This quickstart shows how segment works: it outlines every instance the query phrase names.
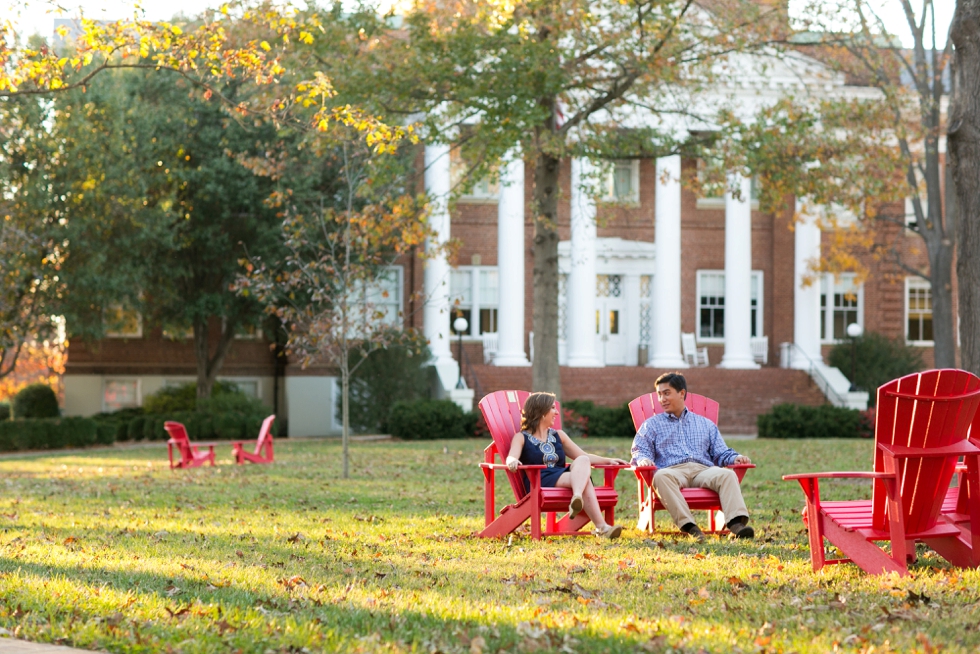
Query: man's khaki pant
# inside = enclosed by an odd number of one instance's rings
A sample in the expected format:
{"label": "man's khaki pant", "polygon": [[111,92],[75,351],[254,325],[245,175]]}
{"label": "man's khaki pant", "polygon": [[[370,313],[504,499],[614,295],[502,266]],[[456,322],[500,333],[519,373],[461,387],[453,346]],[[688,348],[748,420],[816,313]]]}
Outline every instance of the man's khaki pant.
{"label": "man's khaki pant", "polygon": [[732,469],[719,467],[707,467],[698,463],[690,462],[670,467],[658,469],[653,477],[653,485],[658,497],[668,510],[677,527],[696,522],[686,501],[681,494],[680,488],[707,488],[716,492],[719,496],[726,523],[736,517],[748,515],[736,474]]}

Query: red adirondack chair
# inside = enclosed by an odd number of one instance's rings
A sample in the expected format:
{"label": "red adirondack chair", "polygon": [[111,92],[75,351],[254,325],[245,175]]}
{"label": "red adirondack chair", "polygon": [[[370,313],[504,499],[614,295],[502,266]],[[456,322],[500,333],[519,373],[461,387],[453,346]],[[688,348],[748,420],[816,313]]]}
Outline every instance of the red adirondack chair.
{"label": "red adirondack chair", "polygon": [[[657,468],[653,466],[632,466],[637,480],[639,515],[637,529],[656,533],[655,512],[667,509],[656,495],[652,482]],[[692,510],[707,510],[709,519],[708,532],[724,531],[724,520],[719,520],[721,506],[719,497],[715,491],[704,488],[685,488],[680,491]],[[654,415],[664,412],[656,393],[649,393],[636,398],[628,406],[637,432],[644,421]],[[717,425],[719,412],[719,403],[699,394],[688,392],[685,398],[685,405],[689,411],[707,418]],[[747,469],[754,468],[755,464],[738,464],[731,466],[741,483]]]}
{"label": "red adirondack chair", "polygon": [[276,416],[271,414],[263,422],[253,452],[246,452],[244,449],[245,441],[238,441],[232,442],[233,456],[237,464],[244,464],[247,460],[256,463],[269,463],[273,462],[273,436],[271,432],[271,428]]}
{"label": "red adirondack chair", "polygon": [[[478,535],[483,538],[509,534],[530,519],[532,538],[538,540],[544,535],[584,535],[590,532],[582,530],[590,521],[583,511],[573,520],[566,515],[572,496],[569,488],[541,488],[540,472],[545,466],[521,465],[519,469],[526,473],[531,487],[526,489],[520,472],[511,472],[504,463],[514,435],[520,431],[521,411],[529,393],[525,391],[498,391],[484,397],[478,404],[494,440],[485,449],[485,461],[480,464],[484,475],[485,505],[485,527]],[[612,465],[592,466],[604,470],[604,484],[595,488],[598,501],[607,523],[614,524],[614,508],[619,499],[614,484],[618,471],[626,466]],[[497,471],[504,471],[514,493],[515,503],[503,507],[498,517],[495,507],[495,480]],[[561,428],[560,406],[553,426],[556,430]],[[546,515],[546,526],[542,532],[541,513]],[[556,519],[559,513],[566,513],[561,519]],[[501,463],[494,462],[498,456]]]}
{"label": "red adirondack chair", "polygon": [[[181,423],[170,421],[166,421],[163,426],[171,438],[167,441],[168,449],[168,456],[170,463],[170,468],[185,468],[201,466],[207,461],[213,466],[215,465],[215,455],[214,448],[217,443],[190,443],[185,426]],[[179,459],[175,461],[174,454],[175,449],[179,455]],[[203,452],[198,448],[208,448]]]}
{"label": "red adirondack chair", "polygon": [[[944,369],[912,374],[890,382],[878,388],[876,416],[874,467],[873,472],[829,472],[786,475],[782,479],[799,481],[806,498],[806,516],[813,569],[818,570],[827,564],[852,562],[870,574],[892,572],[907,575],[907,563],[915,559],[914,540],[922,541],[956,566],[977,566],[980,540],[980,506],[975,502],[965,509],[970,513],[970,529],[963,530],[941,513],[959,457],[964,457],[965,470],[962,476],[966,497],[976,497],[980,484],[980,449],[967,440],[967,432],[980,404],[980,378],[963,370]],[[821,502],[818,483],[821,478],[862,478],[872,480],[872,500]],[[825,558],[823,541],[824,537],[847,557],[830,561]],[[891,541],[890,553],[886,553],[875,541]]]}

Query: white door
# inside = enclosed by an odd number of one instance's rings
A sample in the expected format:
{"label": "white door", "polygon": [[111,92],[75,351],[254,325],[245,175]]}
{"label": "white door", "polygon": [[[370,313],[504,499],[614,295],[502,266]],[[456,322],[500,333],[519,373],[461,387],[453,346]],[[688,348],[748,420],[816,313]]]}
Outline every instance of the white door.
{"label": "white door", "polygon": [[596,303],[597,309],[596,322],[597,354],[603,361],[605,365],[626,365],[624,298],[623,279],[621,275],[597,275],[597,294]]}

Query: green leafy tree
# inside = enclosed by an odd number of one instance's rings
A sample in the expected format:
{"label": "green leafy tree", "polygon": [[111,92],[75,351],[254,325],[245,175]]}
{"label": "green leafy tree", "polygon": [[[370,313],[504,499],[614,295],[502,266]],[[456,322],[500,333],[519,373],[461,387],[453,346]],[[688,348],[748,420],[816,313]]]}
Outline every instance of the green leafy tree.
{"label": "green leafy tree", "polygon": [[923,365],[920,349],[908,346],[901,340],[894,340],[876,332],[867,332],[852,342],[843,342],[834,346],[829,355],[829,364],[851,375],[853,361],[853,377],[851,381],[856,387],[869,392],[871,406],[875,405],[877,388],[887,382],[922,369]]}

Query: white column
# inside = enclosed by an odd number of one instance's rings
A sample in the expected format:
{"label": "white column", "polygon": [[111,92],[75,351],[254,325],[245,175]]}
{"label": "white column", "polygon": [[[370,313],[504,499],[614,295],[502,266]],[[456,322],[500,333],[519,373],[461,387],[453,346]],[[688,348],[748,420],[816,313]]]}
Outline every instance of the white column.
{"label": "white column", "polygon": [[[449,316],[450,266],[445,254],[426,260],[424,271],[424,297],[423,329],[429,345],[433,363],[438,371],[443,388],[447,390],[455,387],[459,370],[450,350],[450,320]],[[424,185],[432,203],[429,222],[435,234],[426,244],[427,251],[443,244],[450,238],[450,218],[448,203],[451,188],[450,173],[450,147],[442,143],[425,146],[425,162]]]}
{"label": "white column", "polygon": [[724,368],[751,369],[760,368],[751,355],[751,333],[751,179],[734,173],[729,179],[729,187],[737,186],[740,190],[740,199],[736,199],[726,192],[725,247],[725,309],[724,318],[725,340],[725,352],[719,367]]}
{"label": "white column", "polygon": [[652,295],[652,350],[648,367],[663,368],[683,368],[687,367],[680,350],[681,330],[681,157],[677,155],[656,159],[655,227],[656,253]]}
{"label": "white column", "polygon": [[625,358],[625,366],[638,366],[638,351],[640,331],[640,274],[625,274],[623,280],[623,291],[626,303],[623,313],[624,317],[622,329],[626,349]]}
{"label": "white column", "polygon": [[573,159],[571,165],[571,225],[570,270],[566,292],[567,298],[568,367],[598,367],[603,366],[596,355],[596,240],[597,236],[595,200],[583,185],[587,183],[592,169],[590,161],[583,159]]}
{"label": "white column", "polygon": [[524,304],[525,274],[525,213],[524,161],[519,151],[513,150],[506,157],[501,169],[498,208],[498,349],[493,362],[495,366],[530,366],[524,348],[525,320]]}
{"label": "white column", "polygon": [[[821,256],[821,234],[816,215],[807,215],[806,203],[804,199],[797,199],[796,204],[797,221],[795,225],[794,308],[794,341],[799,348],[815,362],[822,363],[820,340],[820,278],[816,277],[809,286],[804,287],[804,277],[814,277],[809,265],[819,261]],[[794,352],[791,356],[791,367],[806,369],[810,366],[808,361]]]}

